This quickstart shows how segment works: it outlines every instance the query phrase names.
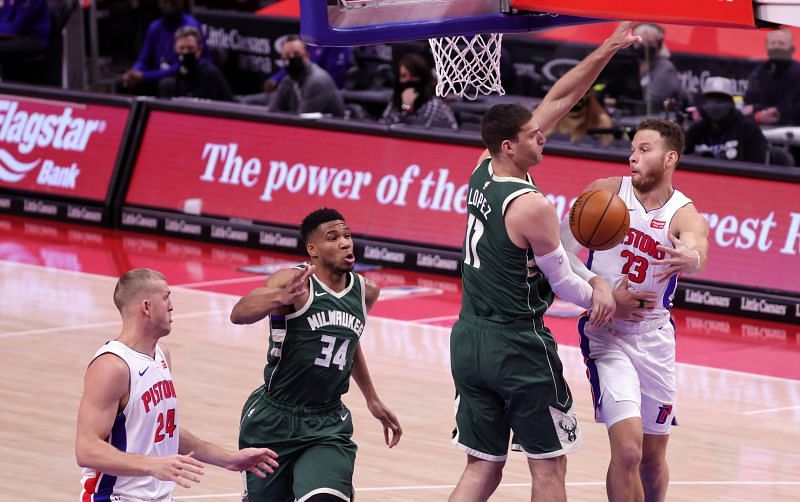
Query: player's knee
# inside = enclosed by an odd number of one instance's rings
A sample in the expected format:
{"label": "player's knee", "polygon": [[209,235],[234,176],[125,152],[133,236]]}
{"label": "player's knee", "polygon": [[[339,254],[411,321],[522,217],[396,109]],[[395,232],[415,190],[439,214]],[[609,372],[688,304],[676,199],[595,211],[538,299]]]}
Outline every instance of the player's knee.
{"label": "player's knee", "polygon": [[642,452],[641,445],[634,442],[626,442],[616,446],[612,453],[612,462],[618,466],[626,470],[638,469],[642,461]]}
{"label": "player's knee", "polygon": [[[474,476],[480,479],[481,483],[487,485],[495,486],[499,485],[502,479],[503,469],[505,462],[475,461],[468,461],[467,470]],[[469,460],[473,460],[471,456]]]}
{"label": "player's knee", "polygon": [[651,475],[657,475],[667,469],[667,465],[666,458],[660,455],[651,455],[649,456],[643,456],[641,460],[640,469],[646,472]]}
{"label": "player's knee", "polygon": [[503,469],[497,469],[490,472],[488,482],[492,485],[496,487],[501,483],[503,475]]}
{"label": "player's knee", "polygon": [[341,502],[344,500],[336,495],[324,493],[319,493],[321,494],[316,494],[308,498],[306,502]]}
{"label": "player's knee", "polygon": [[564,482],[566,474],[567,460],[566,454],[560,456],[548,459],[534,460],[529,460],[529,467],[534,483],[538,484],[539,482],[548,480],[560,483]]}

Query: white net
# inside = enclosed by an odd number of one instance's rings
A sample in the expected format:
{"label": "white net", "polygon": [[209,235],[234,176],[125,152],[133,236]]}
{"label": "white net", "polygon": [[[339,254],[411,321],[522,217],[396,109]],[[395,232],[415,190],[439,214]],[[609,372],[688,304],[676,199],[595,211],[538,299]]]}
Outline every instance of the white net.
{"label": "white net", "polygon": [[434,58],[438,80],[436,90],[437,95],[443,97],[451,93],[474,101],[480,95],[487,95],[496,91],[500,96],[505,94],[500,77],[500,61],[502,34],[494,33],[490,34],[479,34],[472,36],[459,36],[429,39]]}

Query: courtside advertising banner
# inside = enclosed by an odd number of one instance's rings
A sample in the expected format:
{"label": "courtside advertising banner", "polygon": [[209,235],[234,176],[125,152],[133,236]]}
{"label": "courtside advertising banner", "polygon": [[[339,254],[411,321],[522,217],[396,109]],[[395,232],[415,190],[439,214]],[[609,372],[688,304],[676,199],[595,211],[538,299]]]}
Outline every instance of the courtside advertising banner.
{"label": "courtside advertising banner", "polygon": [[[305,214],[326,205],[342,211],[355,233],[370,238],[421,244],[442,248],[461,248],[467,220],[465,211],[470,200],[467,184],[481,148],[317,129],[188,115],[152,110],[128,191],[126,204],[192,214],[297,227]],[[800,206],[796,184],[678,170],[674,185],[692,198],[710,224],[710,256],[707,269],[698,279],[800,292]],[[546,152],[544,162],[532,170],[535,182],[553,202],[561,218],[586,185],[596,178],[629,174],[627,163],[561,157]]]}
{"label": "courtside advertising banner", "polygon": [[119,107],[0,94],[0,187],[33,192],[101,201],[105,201],[129,112],[129,107]]}

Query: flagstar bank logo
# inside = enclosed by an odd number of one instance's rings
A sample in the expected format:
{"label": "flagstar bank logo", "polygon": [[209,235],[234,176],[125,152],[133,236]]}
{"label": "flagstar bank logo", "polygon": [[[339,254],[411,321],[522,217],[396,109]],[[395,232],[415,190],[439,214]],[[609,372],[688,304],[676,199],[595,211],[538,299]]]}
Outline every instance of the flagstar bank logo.
{"label": "flagstar bank logo", "polygon": [[[64,107],[60,114],[33,112],[19,109],[20,103],[14,100],[0,99],[0,141],[6,148],[0,147],[0,180],[9,183],[19,183],[33,170],[41,166],[35,184],[70,189],[75,189],[80,171],[77,163],[73,162],[67,166],[59,166],[53,160],[40,158],[28,163],[18,159],[13,150],[22,155],[30,154],[35,148],[75,152],[84,152],[92,136],[103,133],[106,129],[106,121],[77,117],[73,117],[73,107]],[[48,154],[46,150],[41,155]]]}

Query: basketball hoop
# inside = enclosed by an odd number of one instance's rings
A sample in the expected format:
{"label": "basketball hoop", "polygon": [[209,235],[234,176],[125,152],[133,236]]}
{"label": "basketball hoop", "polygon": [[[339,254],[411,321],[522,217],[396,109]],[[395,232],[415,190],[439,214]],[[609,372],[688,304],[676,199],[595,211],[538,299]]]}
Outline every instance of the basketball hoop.
{"label": "basketball hoop", "polygon": [[481,34],[435,38],[428,39],[433,55],[438,79],[436,89],[437,96],[444,97],[451,93],[459,97],[474,100],[480,95],[486,95],[496,92],[500,95],[505,95],[500,76],[500,65],[502,33]]}

